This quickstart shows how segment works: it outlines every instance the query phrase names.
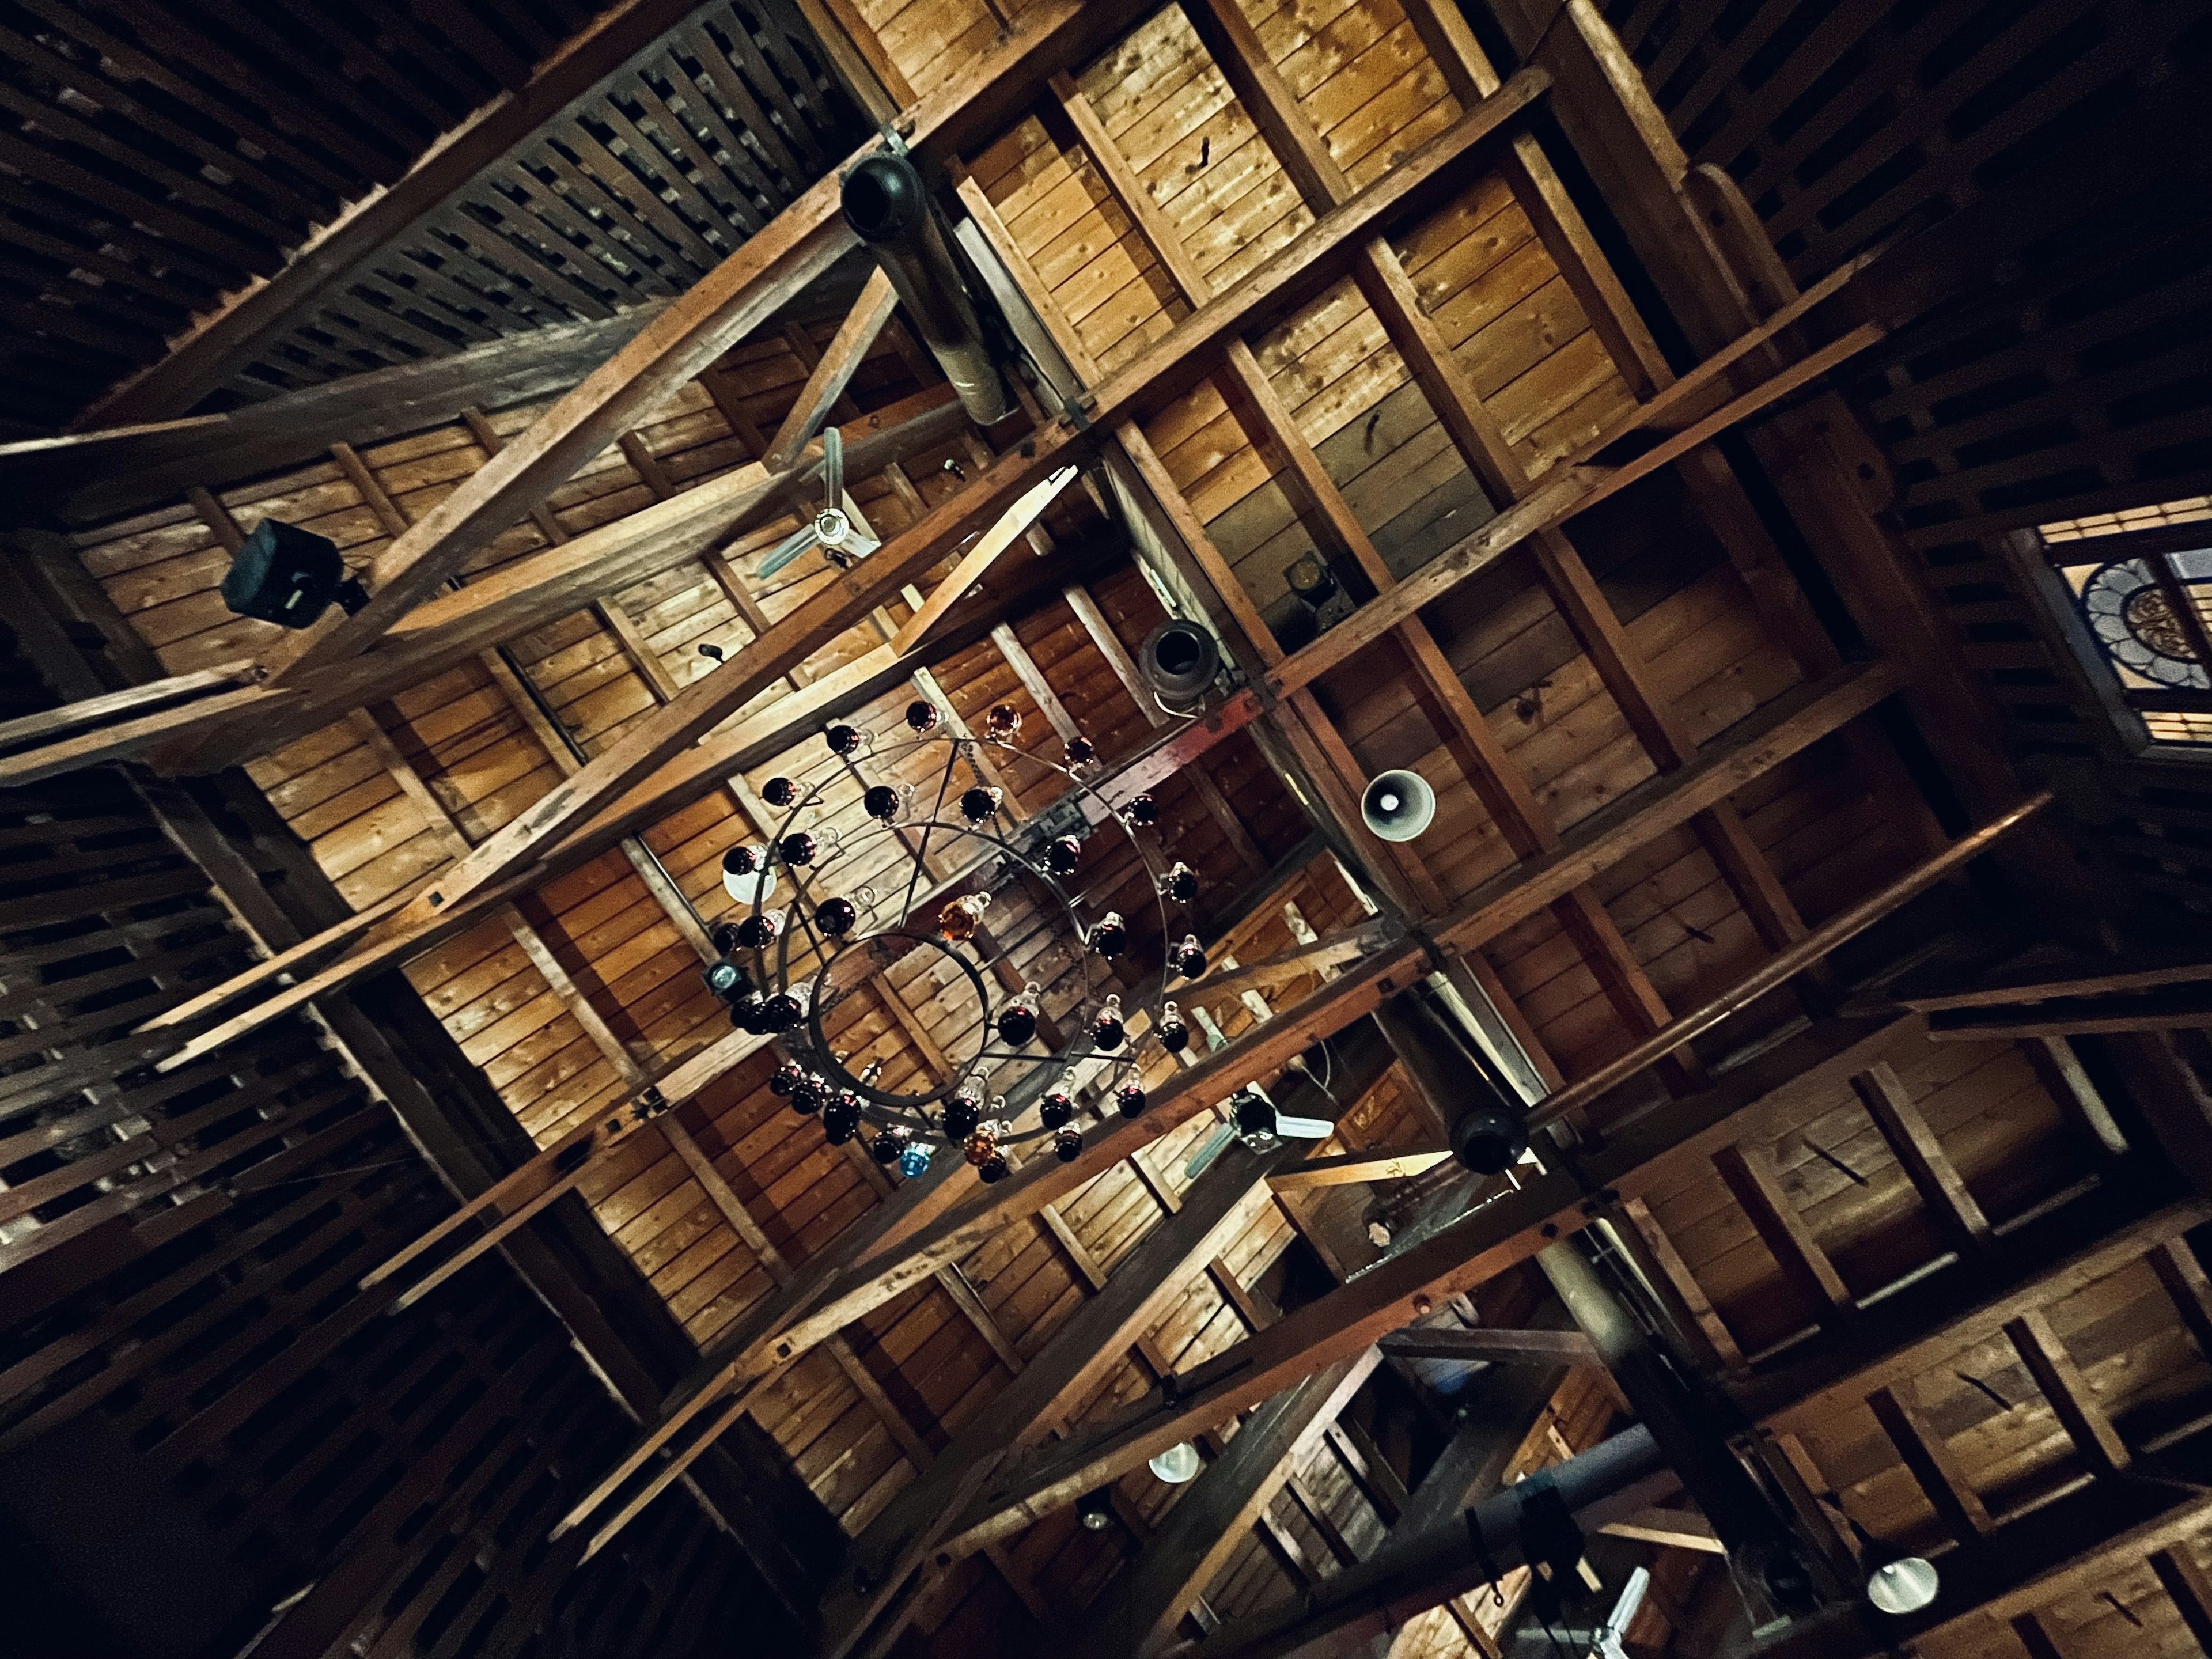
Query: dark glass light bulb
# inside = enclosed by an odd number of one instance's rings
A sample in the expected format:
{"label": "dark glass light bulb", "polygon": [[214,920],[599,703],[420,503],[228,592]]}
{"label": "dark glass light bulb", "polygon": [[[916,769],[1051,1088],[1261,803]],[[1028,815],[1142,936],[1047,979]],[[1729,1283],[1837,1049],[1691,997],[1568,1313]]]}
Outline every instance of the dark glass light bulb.
{"label": "dark glass light bulb", "polygon": [[1044,1127],[1056,1129],[1072,1121],[1077,1108],[1073,1097],[1063,1091],[1055,1090],[1044,1094],[1039,1103],[1040,1119]]}
{"label": "dark glass light bulb", "polygon": [[1093,1020],[1091,1030],[1095,1044],[1100,1050],[1113,1051],[1121,1048],[1125,1039],[1125,1027],[1118,1006],[1109,1003],[1109,1007],[1102,1010]]}
{"label": "dark glass light bulb", "polygon": [[977,1167],[977,1175],[985,1184],[994,1184],[1006,1178],[1012,1172],[1011,1166],[1003,1153],[994,1153]]}
{"label": "dark glass light bulb", "polygon": [[1091,929],[1088,940],[1091,949],[1101,957],[1110,959],[1121,954],[1127,944],[1127,929],[1118,912],[1109,912]]}
{"label": "dark glass light bulb", "polygon": [[886,1127],[877,1133],[868,1148],[876,1164],[888,1167],[896,1163],[908,1145],[908,1136],[906,1131],[894,1127]]}
{"label": "dark glass light bulb", "polygon": [[710,945],[720,955],[727,956],[741,947],[737,921],[729,920],[717,921],[710,929],[708,935]]}
{"label": "dark glass light bulb", "polygon": [[774,942],[780,931],[780,919],[775,912],[764,912],[743,918],[738,924],[738,940],[743,948],[756,951],[763,950]]}
{"label": "dark glass light bulb", "polygon": [[823,1108],[822,1119],[825,1139],[830,1145],[842,1145],[851,1139],[858,1128],[862,1116],[860,1100],[848,1091],[841,1091],[835,1099]]}
{"label": "dark glass light bulb", "polygon": [[787,1060],[780,1065],[771,1075],[768,1085],[773,1094],[789,1098],[797,1088],[806,1080],[807,1072],[795,1061]]}
{"label": "dark glass light bulb", "polygon": [[838,723],[829,727],[824,734],[825,741],[833,754],[842,757],[848,757],[858,751],[862,745],[862,737],[859,729],[848,724]]}
{"label": "dark glass light bulb", "polygon": [[1001,702],[992,706],[986,714],[985,731],[988,738],[1002,742],[1009,741],[1018,734],[1022,723],[1022,716],[1019,709],[1011,703]]}
{"label": "dark glass light bulb", "polygon": [[1123,1085],[1115,1091],[1115,1101],[1120,1115],[1126,1119],[1134,1119],[1144,1111],[1147,1103],[1147,1097],[1143,1087],[1134,1082]]}
{"label": "dark glass light bulb", "polygon": [[730,848],[722,858],[722,868],[725,874],[740,876],[753,874],[761,870],[763,861],[759,851],[749,846],[740,846]]}
{"label": "dark glass light bulb", "polygon": [[732,1025],[755,1035],[769,1035],[760,1022],[763,1000],[750,992],[732,1002],[730,1018]]}
{"label": "dark glass light bulb", "polygon": [[817,1078],[800,1070],[800,1074],[793,1082],[787,1097],[792,1110],[800,1115],[810,1115],[821,1109],[826,1096]]}
{"label": "dark glass light bulb", "polygon": [[1178,861],[1167,873],[1164,882],[1164,890],[1170,897],[1179,902],[1188,903],[1195,900],[1200,890],[1199,878],[1187,864]]}
{"label": "dark glass light bulb", "polygon": [[1018,1000],[1010,1003],[1000,1012],[996,1024],[1000,1037],[1011,1047],[1018,1048],[1027,1043],[1036,1035],[1037,1016],[1035,1006]]}
{"label": "dark glass light bulb", "polygon": [[798,787],[792,779],[780,775],[769,778],[762,787],[762,798],[770,805],[780,809],[790,807],[799,798]]}
{"label": "dark glass light bulb", "polygon": [[1073,768],[1086,764],[1095,758],[1096,752],[1094,745],[1086,738],[1079,736],[1067,740],[1065,745],[1065,761],[1067,767]]}
{"label": "dark glass light bulb", "polygon": [[959,803],[963,817],[970,823],[981,823],[988,819],[997,811],[1000,802],[999,793],[994,789],[976,786],[963,792]]}
{"label": "dark glass light bulb", "polygon": [[778,844],[779,855],[787,866],[799,867],[810,865],[816,856],[817,847],[814,836],[802,831],[785,836]]}
{"label": "dark glass light bulb", "polygon": [[1072,874],[1079,866],[1083,844],[1074,835],[1059,836],[1049,842],[1045,849],[1047,867],[1054,875]]}
{"label": "dark glass light bulb", "polygon": [[1130,822],[1138,825],[1146,826],[1156,823],[1159,817],[1159,809],[1156,798],[1146,791],[1135,796],[1127,802],[1125,811]]}
{"label": "dark glass light bulb", "polygon": [[916,733],[925,733],[934,728],[939,719],[939,712],[933,703],[917,699],[908,704],[904,714],[905,724]]}
{"label": "dark glass light bulb", "polygon": [[957,1094],[946,1100],[942,1111],[943,1129],[948,1139],[963,1142],[980,1123],[982,1107],[981,1101],[971,1094]]}
{"label": "dark glass light bulb", "polygon": [[1162,1047],[1171,1054],[1180,1054],[1187,1048],[1190,1039],[1189,1029],[1172,1002],[1166,1004],[1155,1030]]}
{"label": "dark glass light bulb", "polygon": [[1185,940],[1173,948],[1170,953],[1170,963],[1175,971],[1189,979],[1197,979],[1205,973],[1207,964],[1206,955],[1196,941],[1195,936],[1187,936]]}
{"label": "dark glass light bulb", "polygon": [[850,901],[842,897],[831,897],[817,908],[813,919],[816,928],[826,938],[840,938],[850,931],[858,921],[858,909]]}
{"label": "dark glass light bulb", "polygon": [[898,791],[888,785],[878,784],[869,787],[864,793],[862,799],[863,810],[869,817],[885,822],[895,819],[900,809],[901,799]]}
{"label": "dark glass light bulb", "polygon": [[771,1034],[779,1034],[793,1029],[804,1020],[805,1012],[798,1000],[788,993],[780,993],[766,1000],[761,1012],[761,1021]]}
{"label": "dark glass light bulb", "polygon": [[1054,1135],[1052,1145],[1055,1157],[1063,1163],[1072,1162],[1081,1155],[1083,1148],[1083,1139],[1080,1131],[1071,1127],[1058,1129]]}

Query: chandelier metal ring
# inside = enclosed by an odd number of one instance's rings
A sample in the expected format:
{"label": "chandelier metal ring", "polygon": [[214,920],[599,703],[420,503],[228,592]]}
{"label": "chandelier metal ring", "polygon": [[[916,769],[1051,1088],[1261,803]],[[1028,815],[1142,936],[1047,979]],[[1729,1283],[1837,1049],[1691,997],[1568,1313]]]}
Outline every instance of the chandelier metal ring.
{"label": "chandelier metal ring", "polygon": [[[736,968],[718,988],[743,1027],[782,1039],[787,1057],[778,1091],[798,1090],[801,1111],[842,1101],[845,1118],[832,1138],[846,1139],[862,1119],[876,1126],[878,1156],[919,1145],[918,1160],[900,1160],[909,1174],[927,1166],[929,1147],[966,1145],[971,1162],[981,1162],[973,1121],[996,1066],[1019,1061],[1052,1074],[1038,1080],[1051,1087],[1090,1061],[1109,1066],[1127,1113],[1143,1109],[1138,1040],[1125,1032],[1106,929],[1128,930],[1115,912],[1086,921],[1084,898],[1064,884],[1086,835],[1111,823],[1127,838],[1152,889],[1164,958],[1148,1035],[1173,1032],[1178,1048],[1188,1036],[1165,999],[1169,981],[1204,959],[1192,934],[1176,945],[1168,905],[1195,897],[1196,876],[1180,862],[1166,872],[1135,830],[1157,817],[1145,794],[1117,805],[1078,772],[1092,758],[1087,741],[1069,739],[1065,764],[1012,742],[1021,720],[1008,704],[991,710],[991,732],[981,738],[945,727],[935,705],[916,702],[908,714],[919,736],[879,745],[873,733],[841,722],[824,731],[832,754],[791,778],[773,779],[763,793],[783,814],[726,885],[741,899],[743,921],[718,924],[717,939],[742,938],[708,973]],[[935,949],[956,967],[950,994],[959,1030],[939,1051],[947,1066],[930,1087],[882,1087],[882,1061],[849,1066],[824,1028],[825,1017],[884,970],[921,948]],[[1046,1042],[1041,988],[1025,981],[1017,992],[993,982],[1005,966],[974,942],[982,907],[1009,879],[1024,883],[1047,908],[1065,915],[1082,979],[1080,999],[1063,1016],[1076,1034]],[[1060,775],[1070,787],[1047,812],[1078,811],[1061,836],[1052,823],[1028,825],[1018,845],[1006,829],[1002,791],[984,785],[976,754],[987,747]],[[936,887],[928,854],[976,842],[997,857],[977,890],[951,897],[934,920],[921,917],[921,895]],[[938,744],[946,750],[927,811],[919,812],[916,785],[872,784],[859,763],[866,758],[898,776],[897,760]],[[1017,1133],[1011,1121],[984,1120],[982,1141],[1010,1146],[1054,1135],[1061,1157],[1073,1156],[1064,1106],[1060,1121]],[[868,822],[851,830],[828,823],[833,783],[846,775],[860,782]],[[897,839],[902,854],[888,865],[900,891],[888,905],[874,889],[884,869],[866,856],[886,836]],[[871,876],[848,894],[832,891],[829,873],[865,859]],[[969,790],[953,789],[963,758],[979,780]],[[1018,1001],[1034,1019],[1006,1018]],[[961,816],[946,817],[947,799],[958,799]]]}

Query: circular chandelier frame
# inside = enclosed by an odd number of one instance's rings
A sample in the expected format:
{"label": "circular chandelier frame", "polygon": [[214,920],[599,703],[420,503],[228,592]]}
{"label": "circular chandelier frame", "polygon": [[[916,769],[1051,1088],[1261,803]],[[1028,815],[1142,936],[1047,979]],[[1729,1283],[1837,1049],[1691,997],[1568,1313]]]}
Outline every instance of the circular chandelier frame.
{"label": "circular chandelier frame", "polygon": [[[875,1127],[874,1152],[911,1175],[927,1168],[933,1148],[959,1146],[988,1181],[1009,1170],[999,1149],[1050,1138],[1061,1158],[1076,1157],[1082,1143],[1065,1104],[1040,1127],[1017,1132],[1003,1097],[988,1093],[989,1073],[1016,1061],[1053,1073],[1048,1089],[1094,1060],[1109,1066],[1123,1116],[1144,1109],[1139,1053],[1149,1041],[1172,1053],[1188,1045],[1188,1033],[1165,991],[1171,979],[1202,975],[1206,960],[1192,932],[1174,944],[1168,907],[1195,898],[1197,878],[1180,860],[1165,869],[1137,830],[1158,820],[1148,793],[1117,805],[1082,775],[1095,763],[1087,740],[1070,738],[1060,763],[1016,744],[1022,719],[1011,704],[993,707],[982,738],[952,728],[935,703],[916,700],[907,710],[914,737],[880,745],[872,732],[841,722],[823,732],[831,754],[793,778],[770,779],[765,794],[781,812],[764,848],[733,849],[724,864],[735,893],[750,880],[751,900],[713,929],[722,957],[707,973],[732,1007],[732,1023],[781,1041],[787,1057],[772,1085],[803,1112],[842,1113],[845,1139],[864,1121]],[[975,1014],[943,1046],[951,1064],[933,1088],[886,1089],[880,1060],[852,1070],[825,1029],[825,1018],[862,986],[915,951],[933,948],[949,959],[974,1000]],[[929,898],[928,852],[973,842],[989,848],[1000,861],[987,880],[1027,878],[1043,908],[1064,914],[1083,977],[1081,998],[1067,1014],[1073,1033],[1056,1046],[1046,1041],[1042,988],[1029,981],[1018,994],[996,986],[978,919],[989,891]],[[1123,834],[1151,883],[1165,961],[1146,1036],[1130,1036],[1109,960],[1127,946],[1129,928],[1115,911],[1087,921],[1084,900],[1062,880],[1079,868],[1085,840],[1109,823]],[[987,747],[1064,777],[1090,828],[1024,850],[1006,834],[1002,790],[984,787],[975,757]],[[886,836],[898,842],[902,889],[890,903],[868,883],[843,893],[825,878]],[[890,763],[940,744],[945,751],[927,812],[916,814],[917,786],[872,784],[860,762]],[[867,825],[849,832],[823,820],[831,784],[847,772],[860,782]],[[967,790],[954,787],[963,759],[980,781]]]}

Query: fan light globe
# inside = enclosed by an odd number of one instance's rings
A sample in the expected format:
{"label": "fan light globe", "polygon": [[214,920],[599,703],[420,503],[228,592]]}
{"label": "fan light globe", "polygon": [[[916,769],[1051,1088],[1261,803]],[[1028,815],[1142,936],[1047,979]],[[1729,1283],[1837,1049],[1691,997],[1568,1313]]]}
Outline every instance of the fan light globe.
{"label": "fan light globe", "polygon": [[1934,1565],[1918,1556],[1908,1556],[1877,1566],[1869,1574],[1865,1590],[1869,1600],[1878,1610],[1891,1615],[1910,1614],[1927,1607],[1936,1597],[1941,1580]]}
{"label": "fan light globe", "polygon": [[1154,1475],[1166,1484],[1179,1485],[1189,1482],[1200,1471],[1202,1461],[1197,1449],[1189,1442],[1182,1442],[1171,1446],[1150,1460],[1148,1466]]}
{"label": "fan light globe", "polygon": [[772,865],[763,859],[759,867],[749,872],[732,870],[726,863],[721,879],[726,893],[739,905],[749,908],[767,902],[775,891],[779,881]]}

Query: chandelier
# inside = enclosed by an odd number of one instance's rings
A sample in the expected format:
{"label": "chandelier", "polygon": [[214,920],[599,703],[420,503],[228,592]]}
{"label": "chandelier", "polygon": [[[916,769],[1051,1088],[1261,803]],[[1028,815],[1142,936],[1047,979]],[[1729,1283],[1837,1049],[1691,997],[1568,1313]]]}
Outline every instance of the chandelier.
{"label": "chandelier", "polygon": [[[1097,769],[1092,744],[1070,738],[1056,761],[1020,746],[1021,712],[1002,702],[989,709],[981,737],[957,730],[933,702],[910,702],[903,716],[906,731],[884,742],[871,732],[844,722],[823,733],[827,756],[799,776],[773,776],[761,797],[780,815],[765,842],[732,847],[722,860],[724,885],[739,912],[710,931],[719,957],[703,971],[734,1025],[777,1041],[784,1057],[769,1087],[800,1115],[816,1116],[833,1145],[863,1136],[874,1159],[910,1177],[925,1173],[937,1152],[956,1148],[986,1182],[1011,1172],[1009,1149],[1048,1139],[1053,1153],[1071,1162],[1082,1152],[1075,1093],[1077,1068],[1103,1073],[1113,1110],[1134,1119],[1147,1105],[1139,1056],[1148,1042],[1180,1053],[1190,1030],[1164,990],[1205,973],[1206,958],[1194,931],[1167,946],[1146,1030],[1133,1031],[1117,966],[1136,945],[1132,925],[1117,910],[1092,914],[1078,884],[1103,861],[1085,855],[1092,836],[1109,827],[1125,836],[1149,878],[1162,941],[1176,940],[1170,907],[1188,907],[1198,897],[1199,878],[1183,862],[1164,864],[1141,833],[1159,823],[1158,802],[1148,793],[1115,805],[1088,780]],[[916,952],[932,952],[941,1010],[933,1035],[950,1070],[894,1080],[882,1059],[862,1061],[837,1047],[830,1033],[833,1014],[878,976]],[[1064,931],[1081,977],[1079,995],[1063,1024],[1048,1016],[1035,981],[1005,988],[1000,980],[1013,978],[985,921],[994,894],[1024,889],[1048,926]],[[984,783],[976,755],[986,747],[1060,775],[1070,787],[1041,817],[1016,827],[1005,812],[1002,791]],[[930,875],[931,851],[968,853],[975,873],[948,898]],[[1020,1114],[993,1085],[1003,1067],[1021,1066],[1014,1083],[1037,1092],[1038,1127],[1017,1128]],[[863,823],[831,823],[831,790],[841,778],[858,778]],[[913,771],[934,781],[902,785],[882,780]]]}

